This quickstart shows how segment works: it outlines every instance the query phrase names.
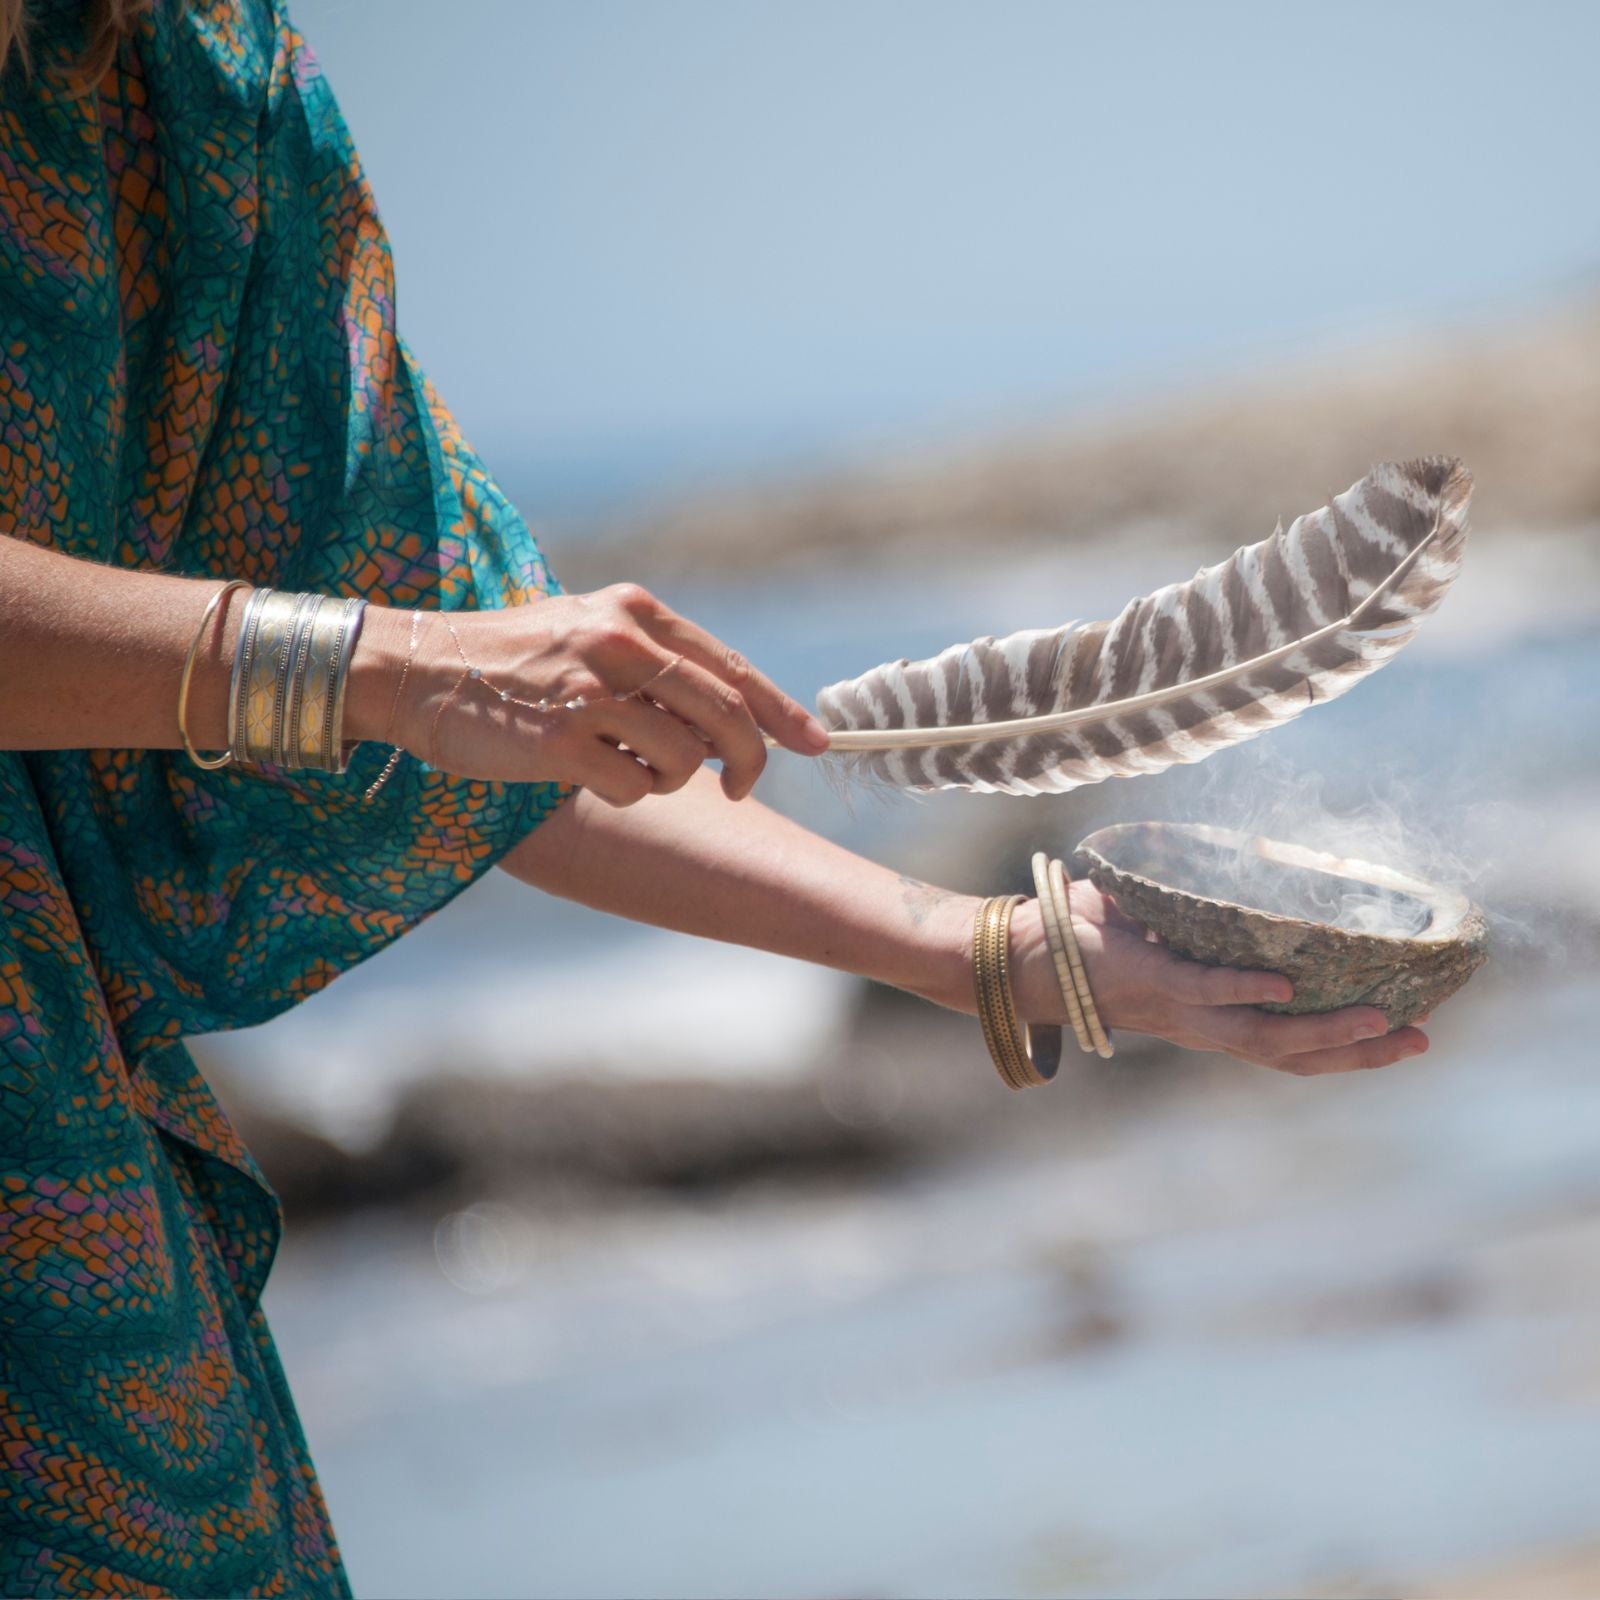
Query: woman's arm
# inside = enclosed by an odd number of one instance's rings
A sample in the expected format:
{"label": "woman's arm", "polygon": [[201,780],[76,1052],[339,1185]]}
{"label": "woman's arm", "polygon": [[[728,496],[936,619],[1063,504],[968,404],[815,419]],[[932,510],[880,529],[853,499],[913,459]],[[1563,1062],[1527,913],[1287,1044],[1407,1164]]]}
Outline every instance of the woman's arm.
{"label": "woman's arm", "polygon": [[[743,660],[631,585],[502,611],[456,615],[455,627],[487,678],[512,684],[523,696],[587,694],[595,702],[582,713],[537,714],[508,707],[491,694],[460,695],[462,664],[438,615],[425,616],[396,734],[409,749],[461,773],[513,779],[560,778],[589,786],[511,854],[510,871],[555,893],[642,921],[767,949],[858,973],[969,1012],[972,899],[909,881],[832,845],[759,806],[728,803],[750,790],[765,758],[758,728],[810,754],[823,742],[811,719]],[[184,658],[217,582],[129,571],[79,560],[0,534],[0,749],[175,748],[179,742],[175,705]],[[1286,996],[1285,979],[1195,967],[1150,943],[1087,885],[1073,885],[1074,909],[1091,979],[1106,1023],[1305,1072],[1381,1065],[1427,1047],[1416,1028],[1355,1043],[1360,1030],[1382,1032],[1382,1014],[1363,1008],[1311,1018],[1271,1017],[1252,1003]],[[354,740],[384,738],[410,639],[410,614],[371,605],[352,664],[345,735]],[[241,593],[203,640],[191,689],[188,727],[200,749],[225,745],[227,688]],[[1012,923],[1018,1006],[1031,1021],[1061,1020],[1063,1011],[1036,906],[1029,901]],[[722,792],[701,764],[710,755],[723,760]],[[653,681],[650,700],[612,700]]]}
{"label": "woman's arm", "polygon": [[[71,557],[0,533],[0,749],[173,748],[180,744],[176,715],[178,689],[184,658],[218,582],[125,570]],[[198,748],[215,750],[225,745],[228,676],[240,607],[234,603],[210,636],[198,659],[190,693],[189,728]]]}
{"label": "woman's arm", "polygon": [[[724,791],[732,798],[749,793],[766,760],[763,731],[797,752],[816,754],[827,742],[816,720],[733,651],[631,584],[499,610],[415,615],[371,604],[350,665],[343,736],[350,741],[395,739],[415,754],[459,776],[579,783],[618,805],[675,789],[710,756],[722,761]],[[177,748],[177,699],[186,654],[220,581],[132,571],[74,558],[0,532],[0,749]],[[228,681],[245,594],[237,590],[209,626],[197,657],[186,711],[195,747],[209,751],[225,747]],[[538,713],[527,704],[547,697],[559,704],[580,695],[590,702],[582,711]],[[504,685],[516,699],[501,701],[486,686]],[[482,679],[468,683],[463,651]]]}
{"label": "woman's arm", "polygon": [[[176,706],[183,664],[205,610],[222,581],[119,568],[72,557],[0,532],[0,749],[172,749],[180,745]],[[408,615],[370,605],[352,664],[346,707],[346,738],[381,739],[406,648]],[[188,730],[197,748],[212,752],[226,746],[228,682],[245,591],[236,591],[219,616],[214,616],[197,657],[187,705]]]}
{"label": "woman's arm", "polygon": [[[549,892],[638,921],[767,950],[866,976],[969,1014],[975,1010],[971,971],[971,928],[978,900],[903,877],[830,843],[753,801],[732,806],[704,772],[678,792],[617,811],[581,793],[502,859],[510,873]],[[1154,1034],[1198,1050],[1217,1050],[1302,1075],[1380,1066],[1426,1049],[1426,1037],[1414,1027],[1388,1034],[1384,1014],[1367,1006],[1300,1018],[1258,1011],[1259,1002],[1289,998],[1291,985],[1279,975],[1209,968],[1182,960],[1147,939],[1089,884],[1074,883],[1071,890],[1074,920],[1099,1008],[1107,1026]],[[1037,904],[1019,906],[1013,922],[1013,972],[1019,1013],[1034,1022],[1067,1020]]]}

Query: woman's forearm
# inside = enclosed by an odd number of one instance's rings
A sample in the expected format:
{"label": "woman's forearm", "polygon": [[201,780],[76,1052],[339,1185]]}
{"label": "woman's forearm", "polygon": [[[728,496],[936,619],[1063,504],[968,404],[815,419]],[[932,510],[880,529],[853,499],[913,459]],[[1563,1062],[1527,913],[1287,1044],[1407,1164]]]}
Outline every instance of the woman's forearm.
{"label": "woman's forearm", "polygon": [[[973,1012],[972,929],[977,899],[909,880],[824,840],[751,801],[730,803],[704,771],[680,791],[615,810],[582,791],[506,856],[501,864],[522,880],[567,898],[640,921],[816,962],[903,988],[954,1009]],[[1151,1034],[1200,1050],[1220,1050],[1302,1075],[1383,1065],[1428,1047],[1415,1027],[1388,1033],[1384,1014],[1365,1005],[1310,1015],[1269,1015],[1257,1006],[1291,999],[1293,987],[1279,975],[1197,965],[1155,944],[1087,882],[1071,885],[1072,920],[1101,1017],[1106,1026]],[[1036,899],[1020,904],[1011,923],[1011,982],[1018,1011],[1029,1023],[1063,1022],[1067,1012]]]}
{"label": "woman's forearm", "polygon": [[[579,783],[619,805],[677,788],[711,753],[722,761],[724,790],[735,797],[749,792],[766,760],[763,732],[790,749],[814,755],[828,743],[820,724],[740,656],[635,585],[618,584],[598,592],[445,615],[427,608],[410,612],[369,603],[350,662],[341,733],[346,742],[393,741],[441,770],[463,777]],[[66,556],[0,532],[0,749],[171,748],[180,745],[177,705],[187,651],[200,633],[185,722],[199,750],[225,746],[228,685],[246,593],[237,590],[202,630],[206,607],[222,581],[125,570]]]}
{"label": "woman's forearm", "polygon": [[609,807],[582,792],[505,857],[501,865],[523,881],[595,908],[665,928],[759,948],[869,977],[958,1009],[972,1010],[969,940],[977,900],[906,878],[843,849],[749,799],[734,805],[724,797],[710,772],[702,772],[682,790],[623,809]]}
{"label": "woman's forearm", "polygon": [[[219,580],[130,571],[70,557],[0,533],[0,749],[173,748],[180,744],[176,705],[184,660]],[[404,615],[370,606],[353,662],[345,724],[352,739],[380,737],[389,695],[404,651]],[[226,744],[226,708],[230,667],[245,591],[236,591],[221,618],[213,618],[196,660],[187,710],[188,729],[197,748],[216,751]]]}

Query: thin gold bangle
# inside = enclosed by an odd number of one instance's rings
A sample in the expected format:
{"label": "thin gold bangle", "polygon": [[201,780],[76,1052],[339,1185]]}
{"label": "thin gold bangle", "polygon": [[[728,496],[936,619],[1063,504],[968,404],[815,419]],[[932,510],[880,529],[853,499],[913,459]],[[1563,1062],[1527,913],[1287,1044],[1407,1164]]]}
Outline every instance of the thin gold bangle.
{"label": "thin gold bangle", "polygon": [[973,964],[978,1015],[985,1043],[998,1074],[1009,1088],[1020,1089],[1026,1085],[1016,1066],[1014,1053],[1000,1023],[994,953],[995,912],[1004,897],[994,897],[981,902],[975,918]]}
{"label": "thin gold bangle", "polygon": [[1050,861],[1049,874],[1051,887],[1068,950],[1069,960],[1091,1038],[1098,1055],[1106,1059],[1113,1057],[1114,1049],[1099,1017],[1098,1010],[1082,959],[1071,917],[1068,881],[1064,865],[1059,859]]}
{"label": "thin gold bangle", "polygon": [[187,654],[181,675],[177,706],[178,729],[184,750],[195,765],[206,770],[217,770],[231,763],[235,758],[231,745],[220,757],[204,758],[193,745],[187,727],[187,704],[192,677],[202,642],[218,609],[235,589],[252,587],[248,580],[236,579],[227,581],[210,599],[203,612]]}
{"label": "thin gold bangle", "polygon": [[1017,1060],[1020,1078],[1024,1087],[1041,1085],[1054,1077],[1059,1067],[1061,1051],[1061,1029],[1053,1024],[1034,1025],[1021,1022],[1016,1009],[1010,969],[1010,929],[1015,910],[1027,900],[1023,895],[1012,895],[996,913],[998,955],[997,962],[1001,1010]]}
{"label": "thin gold bangle", "polygon": [[974,924],[974,974],[980,1024],[996,1070],[1008,1087],[1019,1089],[1042,1084],[1053,1078],[1059,1066],[1061,1030],[1050,1024],[1035,1028],[1019,1023],[1010,986],[1009,933],[1013,912],[1024,896],[995,896],[981,903]]}

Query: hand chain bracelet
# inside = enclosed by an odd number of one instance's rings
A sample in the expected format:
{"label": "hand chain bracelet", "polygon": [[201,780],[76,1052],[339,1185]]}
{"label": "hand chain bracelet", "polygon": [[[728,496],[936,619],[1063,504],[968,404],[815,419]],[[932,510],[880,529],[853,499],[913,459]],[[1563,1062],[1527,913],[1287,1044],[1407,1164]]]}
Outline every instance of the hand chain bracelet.
{"label": "hand chain bracelet", "polygon": [[[501,702],[541,714],[549,714],[560,711],[580,712],[592,704],[588,697],[579,695],[560,703],[543,696],[536,701],[521,697],[495,682],[469,659],[456,629],[448,615],[440,611],[435,613],[450,635],[463,669],[436,709],[430,726],[427,746],[430,764],[436,765],[439,726],[445,712],[462,688],[469,682],[480,683]],[[384,742],[390,742],[405,680],[416,652],[421,611],[414,611],[408,655],[397,685]],[[675,655],[642,685],[631,691],[614,693],[611,698],[619,702],[643,698],[649,686],[679,663],[683,656]],[[366,792],[365,799],[372,799],[393,772],[403,751],[397,745],[384,769]]]}

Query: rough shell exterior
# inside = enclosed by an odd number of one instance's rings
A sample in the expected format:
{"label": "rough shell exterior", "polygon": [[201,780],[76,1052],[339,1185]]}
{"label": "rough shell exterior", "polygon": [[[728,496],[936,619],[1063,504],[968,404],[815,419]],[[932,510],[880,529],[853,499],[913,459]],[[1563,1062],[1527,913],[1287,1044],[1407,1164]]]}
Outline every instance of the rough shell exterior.
{"label": "rough shell exterior", "polygon": [[[1321,1012],[1357,1003],[1380,1007],[1396,1029],[1417,1020],[1461,988],[1487,959],[1487,925],[1480,909],[1470,905],[1446,936],[1404,937],[1355,932],[1324,923],[1296,919],[1177,889],[1113,864],[1094,844],[1116,830],[1106,829],[1080,844],[1077,864],[1103,892],[1114,896],[1121,909],[1157,934],[1175,952],[1208,964],[1275,971],[1288,976],[1296,987],[1294,1000],[1263,1009],[1298,1013]],[[1338,863],[1345,876],[1356,863]]]}

